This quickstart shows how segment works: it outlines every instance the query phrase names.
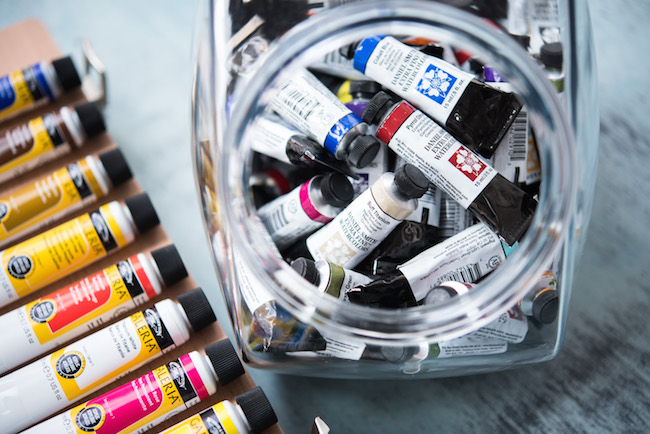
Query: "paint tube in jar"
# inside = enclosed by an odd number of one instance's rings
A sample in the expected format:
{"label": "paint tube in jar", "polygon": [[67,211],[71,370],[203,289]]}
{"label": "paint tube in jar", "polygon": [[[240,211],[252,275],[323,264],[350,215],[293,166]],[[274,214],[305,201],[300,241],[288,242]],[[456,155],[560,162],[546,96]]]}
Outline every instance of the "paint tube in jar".
{"label": "paint tube in jar", "polygon": [[277,423],[277,418],[271,406],[260,386],[235,397],[235,404],[225,400],[193,416],[166,430],[162,434],[209,433],[258,434]]}
{"label": "paint tube in jar", "polygon": [[381,91],[381,86],[376,82],[368,80],[347,80],[341,84],[341,85],[337,91],[337,96],[352,112],[354,114],[360,118],[365,107],[375,94]]}
{"label": "paint tube in jar", "polygon": [[190,330],[198,331],[217,320],[202,289],[198,288],[178,297],[178,303],[168,299],[162,300],[153,306],[115,323],[36,361],[0,378],[0,427],[2,432],[14,432],[25,428],[51,415],[167,352],[188,341],[190,337]]}
{"label": "paint tube in jar", "polygon": [[278,116],[272,113],[265,113],[256,119],[251,131],[252,136],[251,141],[253,150],[288,164],[318,170],[333,170],[348,175],[352,175],[350,168],[345,162],[336,159],[320,145],[293,127],[289,125]]}
{"label": "paint tube in jar", "polygon": [[159,220],[147,194],[143,193],[126,199],[123,204],[117,201],[110,202],[91,212],[66,222],[0,252],[0,261],[2,268],[0,275],[0,307],[12,302],[68,275],[77,270],[106,256],[110,253],[131,243],[136,236],[158,225]]}
{"label": "paint tube in jar", "polygon": [[325,175],[318,175],[286,194],[262,206],[258,211],[259,216],[279,250],[283,250],[333,219],[346,206],[352,201],[353,195],[352,185],[346,176],[337,172],[333,172]]}
{"label": "paint tube in jar", "polygon": [[0,249],[9,246],[17,239],[36,232],[55,221],[72,214],[79,209],[102,198],[112,189],[129,180],[132,176],[129,168],[120,150],[114,149],[95,156],[91,155],[68,165],[37,180],[4,194],[0,194]]}
{"label": "paint tube in jar", "polygon": [[403,220],[417,208],[418,199],[427,191],[429,183],[421,171],[411,164],[405,164],[394,172],[387,172],[367,190],[358,197],[330,222],[306,239],[306,247],[313,260],[324,260],[345,268],[353,268],[358,264]]}
{"label": "paint tube in jar", "polygon": [[362,168],[351,168],[356,177],[355,178],[349,177],[354,191],[354,198],[356,198],[369,188],[372,185],[385,173],[389,170],[389,161],[390,157],[388,147],[382,143],[381,146],[377,154],[371,163]]}
{"label": "paint tube in jar", "polygon": [[35,64],[13,72],[0,78],[0,122],[38,106],[57,99],[64,93],[80,87],[81,81],[75,66],[70,56],[66,56],[49,62],[42,61]]}
{"label": "paint tube in jar", "polygon": [[307,70],[302,70],[283,84],[269,105],[276,113],[320,144],[338,160],[347,160],[352,166],[360,168],[365,166],[373,160],[379,149],[381,143],[373,136],[366,134],[368,126],[348,108],[321,82]]}
{"label": "paint tube in jar", "polygon": [[479,223],[428,249],[397,267],[395,272],[384,276],[365,285],[355,288],[347,294],[351,302],[370,306],[392,308],[415,306],[425,301],[430,291],[446,281],[455,281],[469,283],[476,281],[493,270],[504,261],[512,250],[500,240],[498,236],[485,225]]}
{"label": "paint tube in jar", "polygon": [[78,105],[73,108],[63,107],[57,112],[50,112],[17,127],[0,132],[0,182],[4,182],[69,152],[75,147],[79,147],[85,144],[87,140],[105,131],[105,126],[102,114],[95,103],[91,102]]}
{"label": "paint tube in jar", "polygon": [[61,434],[94,432],[104,434],[133,433],[143,433],[216,393],[218,384],[224,386],[244,373],[244,369],[234,348],[227,338],[204,348],[205,355],[195,351],[189,353],[123,385],[47,420],[25,431],[30,434]]}
{"label": "paint tube in jar", "polygon": [[543,66],[546,75],[557,91],[558,93],[562,94],[564,90],[564,83],[565,75],[563,69],[563,50],[561,42],[555,42],[551,43],[548,43],[541,46],[539,55],[539,59]]}
{"label": "paint tube in jar", "polygon": [[347,301],[347,292],[352,288],[368,283],[373,280],[364,274],[324,261],[315,262],[307,258],[299,258],[291,261],[291,267],[303,278],[317,287],[320,292],[327,294],[345,301]]}
{"label": "paint tube in jar", "polygon": [[464,146],[437,124],[406,101],[395,103],[385,92],[379,92],[367,106],[363,117],[367,122],[380,124],[376,136],[390,147],[400,157],[419,168],[430,181],[461,204],[465,208],[470,210],[482,221],[501,236],[510,246],[518,241],[528,228],[532,220],[537,204],[536,200],[501,175],[478,156]]}
{"label": "paint tube in jar", "polygon": [[440,219],[439,231],[440,241],[444,240],[468,228],[476,223],[474,216],[470,211],[462,207],[458,202],[451,198],[448,194],[441,192]]}
{"label": "paint tube in jar", "polygon": [[497,90],[475,79],[473,75],[465,72],[439,58],[427,55],[402,43],[390,36],[373,36],[351,45],[348,52],[354,59],[354,67],[401,97],[411,102],[441,125],[458,140],[472,150],[489,159],[519,111],[521,106],[514,94]]}
{"label": "paint tube in jar", "polygon": [[0,374],[12,369],[63,344],[71,341],[86,332],[102,327],[105,322],[120,317],[126,312],[156,297],[161,293],[163,286],[168,287],[186,277],[187,273],[181,258],[173,244],[152,251],[150,256],[142,253],[130,257],[83,279],[0,316],[0,328],[7,331],[0,336],[0,346],[13,349],[0,354]]}
{"label": "paint tube in jar", "polygon": [[534,318],[540,324],[547,325],[553,323],[557,318],[559,307],[559,295],[557,289],[557,280],[554,274],[550,271],[546,271],[540,276],[531,289],[518,303],[518,307],[525,316]]}
{"label": "paint tube in jar", "polygon": [[327,74],[336,77],[348,80],[367,80],[366,76],[354,68],[352,59],[345,58],[337,49],[327,54],[321,59],[309,65],[309,69],[318,73]]}

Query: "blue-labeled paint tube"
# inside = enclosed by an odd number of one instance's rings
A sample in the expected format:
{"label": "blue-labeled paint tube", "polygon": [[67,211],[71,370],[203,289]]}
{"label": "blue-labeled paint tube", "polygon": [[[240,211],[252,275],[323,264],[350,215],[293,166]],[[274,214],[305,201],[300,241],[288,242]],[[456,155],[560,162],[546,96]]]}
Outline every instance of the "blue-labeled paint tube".
{"label": "blue-labeled paint tube", "polygon": [[355,167],[363,167],[371,163],[379,150],[380,144],[378,140],[371,135],[366,135],[368,126],[336,97],[329,89],[307,70],[303,70],[295,76],[283,83],[277,94],[270,103],[270,107],[284,119],[320,144],[339,160],[346,160]]}
{"label": "blue-labeled paint tube", "polygon": [[43,61],[14,72],[0,78],[0,121],[8,119],[37,106],[56,99],[64,92],[72,90],[80,86],[81,81],[70,56],[58,59],[48,63]]}
{"label": "blue-labeled paint tube", "polygon": [[500,91],[475,79],[474,75],[463,71],[437,57],[426,55],[416,48],[407,45],[390,36],[371,36],[354,45],[353,62],[355,68],[361,72],[411,103],[430,116],[465,146],[487,158],[491,156],[514,120],[521,107],[514,94]]}

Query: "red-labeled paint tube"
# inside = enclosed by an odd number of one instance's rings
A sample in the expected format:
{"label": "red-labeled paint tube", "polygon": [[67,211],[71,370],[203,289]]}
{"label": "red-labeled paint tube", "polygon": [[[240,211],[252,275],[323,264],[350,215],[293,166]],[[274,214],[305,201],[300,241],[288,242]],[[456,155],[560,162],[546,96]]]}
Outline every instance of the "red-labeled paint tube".
{"label": "red-labeled paint tube", "polygon": [[0,353],[0,374],[12,369],[67,342],[88,331],[99,328],[107,321],[122,316],[125,312],[143,304],[159,295],[164,285],[168,287],[187,276],[187,272],[174,245],[170,245],[152,251],[150,256],[140,253],[74,283],[0,316],[0,328],[5,331],[0,337],[0,345],[13,350]]}
{"label": "red-labeled paint tube", "polygon": [[429,180],[463,206],[469,209],[481,220],[502,237],[509,245],[513,245],[524,233],[531,223],[537,204],[534,198],[503,177],[493,168],[455,139],[441,127],[423,113],[405,101],[395,104],[387,94],[380,91],[366,107],[363,118],[379,125],[377,137],[385,143],[397,154],[409,163],[419,168]]}
{"label": "red-labeled paint tube", "polygon": [[211,396],[217,391],[217,384],[224,386],[244,373],[244,369],[235,350],[229,340],[225,339],[205,348],[205,355],[194,351],[156,369],[151,372],[37,425],[24,432],[32,434],[44,434],[95,433],[99,434],[142,433]]}
{"label": "red-labeled paint tube", "polygon": [[40,421],[148,362],[188,341],[190,337],[190,329],[197,331],[215,321],[214,313],[201,289],[178,296],[179,304],[169,299],[160,301],[153,306],[115,323],[5,376],[0,379],[0,432],[16,432]]}

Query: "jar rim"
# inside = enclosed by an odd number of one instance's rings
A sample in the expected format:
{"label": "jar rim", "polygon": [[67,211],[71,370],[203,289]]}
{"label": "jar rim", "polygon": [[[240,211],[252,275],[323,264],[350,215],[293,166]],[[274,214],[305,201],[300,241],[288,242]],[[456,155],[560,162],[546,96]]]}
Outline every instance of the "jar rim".
{"label": "jar rim", "polygon": [[[241,258],[251,264],[262,262],[263,267],[249,267],[255,279],[265,284],[269,292],[291,313],[301,321],[322,327],[324,331],[378,343],[411,344],[422,340],[441,341],[464,335],[491,321],[525,295],[541,270],[546,269],[559,251],[571,227],[577,191],[577,161],[572,131],[567,116],[551,85],[538,67],[515,41],[469,13],[443,4],[423,1],[405,2],[386,0],[369,4],[350,3],[315,15],[297,25],[280,38],[264,56],[264,68],[259,69],[244,83],[238,83],[234,94],[238,101],[233,108],[223,147],[223,158],[218,159],[217,172],[230,173],[229,179],[236,180],[236,188],[229,182],[219,182],[220,213],[236,230],[228,231],[228,236]],[[390,310],[355,305],[318,293],[315,288],[297,275],[282,258],[268,236],[261,242],[259,235],[264,226],[254,215],[254,208],[246,193],[247,165],[240,162],[250,150],[241,147],[247,122],[263,109],[267,85],[278,81],[286,66],[304,65],[309,60],[314,60],[314,50],[336,48],[345,39],[352,43],[361,34],[380,34],[379,29],[397,31],[404,28],[428,37],[434,30],[438,36],[450,32],[463,48],[489,49],[498,70],[508,77],[525,101],[533,124],[546,124],[544,129],[536,128],[543,179],[536,213],[528,231],[511,257],[490,274],[473,290],[461,297],[454,297],[439,305]]]}

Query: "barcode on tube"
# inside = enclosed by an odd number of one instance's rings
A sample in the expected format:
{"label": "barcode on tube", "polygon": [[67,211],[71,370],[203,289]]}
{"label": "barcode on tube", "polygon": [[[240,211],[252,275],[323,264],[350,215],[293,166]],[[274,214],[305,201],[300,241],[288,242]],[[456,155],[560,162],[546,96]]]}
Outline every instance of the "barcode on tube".
{"label": "barcode on tube", "polygon": [[454,271],[446,274],[440,277],[439,281],[456,281],[466,283],[471,283],[477,281],[482,275],[478,263],[474,263],[463,267],[461,267]]}
{"label": "barcode on tube", "polygon": [[521,111],[514,121],[511,128],[512,128],[510,138],[511,141],[510,154],[511,161],[525,161],[526,159],[527,144],[528,138],[527,139],[528,125],[527,112]]}
{"label": "barcode on tube", "polygon": [[297,114],[302,118],[306,118],[310,116],[312,111],[319,105],[318,101],[309,97],[309,96],[302,93],[300,89],[294,89],[286,95],[283,99],[284,104],[292,109],[291,110]]}

